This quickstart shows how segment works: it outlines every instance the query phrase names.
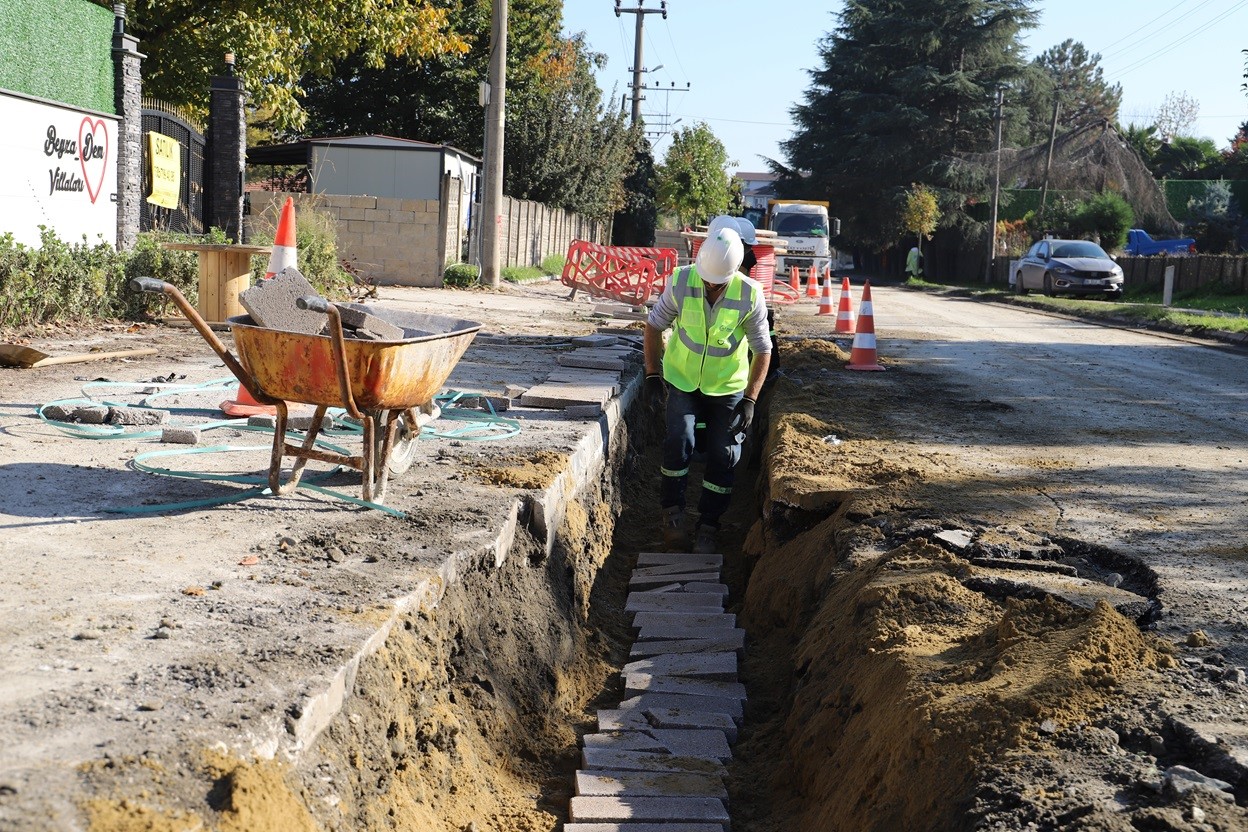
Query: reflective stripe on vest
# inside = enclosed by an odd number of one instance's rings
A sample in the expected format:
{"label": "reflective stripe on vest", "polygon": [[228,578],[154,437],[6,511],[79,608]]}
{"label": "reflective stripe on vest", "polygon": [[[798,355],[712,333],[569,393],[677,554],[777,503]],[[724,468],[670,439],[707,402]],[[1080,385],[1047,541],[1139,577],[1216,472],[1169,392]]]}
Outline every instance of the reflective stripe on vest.
{"label": "reflective stripe on vest", "polygon": [[708,395],[726,395],[743,391],[748,383],[749,359],[743,325],[754,306],[755,286],[736,274],[730,279],[713,311],[713,319],[707,324],[704,285],[695,268],[690,266],[676,271],[672,283],[673,299],[676,305],[675,336],[668,345],[663,364],[665,380],[687,393],[698,390]]}

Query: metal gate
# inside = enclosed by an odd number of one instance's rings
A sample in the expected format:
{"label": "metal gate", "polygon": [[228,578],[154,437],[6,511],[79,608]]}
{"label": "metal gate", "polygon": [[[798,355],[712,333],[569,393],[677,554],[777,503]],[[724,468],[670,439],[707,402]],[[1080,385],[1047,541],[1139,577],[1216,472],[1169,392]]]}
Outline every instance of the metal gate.
{"label": "metal gate", "polygon": [[167,231],[196,235],[205,233],[204,215],[205,138],[201,129],[185,114],[173,107],[155,99],[145,98],[143,102],[141,147],[143,156],[143,195],[150,194],[152,189],[148,149],[147,133],[153,132],[168,136],[178,141],[181,149],[181,177],[179,203],[176,209],[159,207],[142,198],[140,212],[140,231]]}

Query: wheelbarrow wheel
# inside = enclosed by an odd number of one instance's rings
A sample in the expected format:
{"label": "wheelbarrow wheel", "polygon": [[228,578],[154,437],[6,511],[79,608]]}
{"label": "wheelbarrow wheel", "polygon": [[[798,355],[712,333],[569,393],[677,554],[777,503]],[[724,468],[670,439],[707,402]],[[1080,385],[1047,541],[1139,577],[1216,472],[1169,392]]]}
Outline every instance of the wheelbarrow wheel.
{"label": "wheelbarrow wheel", "polygon": [[[416,457],[419,435],[419,428],[411,430],[407,424],[406,415],[400,415],[397,421],[395,437],[386,465],[390,476],[398,476],[404,473],[410,468]],[[377,446],[377,453],[380,454],[384,441],[384,432],[379,430],[376,442]]]}

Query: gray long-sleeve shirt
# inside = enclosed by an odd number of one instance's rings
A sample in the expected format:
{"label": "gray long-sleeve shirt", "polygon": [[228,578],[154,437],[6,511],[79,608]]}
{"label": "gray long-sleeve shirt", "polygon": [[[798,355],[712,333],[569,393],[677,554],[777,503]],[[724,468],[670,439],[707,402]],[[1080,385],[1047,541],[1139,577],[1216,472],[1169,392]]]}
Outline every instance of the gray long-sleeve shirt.
{"label": "gray long-sleeve shirt", "polygon": [[[746,316],[744,323],[745,333],[751,352],[757,354],[770,353],[772,348],[767,320],[767,312],[763,289],[759,283],[747,277],[742,276],[743,280],[754,287],[754,300],[752,309]],[[671,279],[667,286],[651,310],[646,322],[662,332],[671,327],[678,315],[679,310],[673,296]],[[723,294],[714,306],[704,300],[707,322],[711,321],[723,298]]]}

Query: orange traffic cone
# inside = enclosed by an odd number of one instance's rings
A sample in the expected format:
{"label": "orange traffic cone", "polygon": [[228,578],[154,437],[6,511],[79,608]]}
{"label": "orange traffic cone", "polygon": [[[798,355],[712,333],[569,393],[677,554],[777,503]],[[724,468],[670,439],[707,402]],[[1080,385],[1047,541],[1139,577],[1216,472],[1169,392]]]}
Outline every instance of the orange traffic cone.
{"label": "orange traffic cone", "polygon": [[869,280],[864,285],[856,329],[849,362],[845,369],[864,371],[884,371],[884,367],[878,364],[871,297]]}
{"label": "orange traffic cone", "polygon": [[223,401],[220,405],[221,411],[228,416],[236,418],[248,417],[254,415],[276,415],[276,406],[259,404],[244,385],[240,384],[236,393],[236,398]]}
{"label": "orange traffic cone", "polygon": [[[854,320],[851,307],[850,283],[848,277],[844,277],[842,283],[835,332],[850,334],[854,333]],[[830,286],[830,275],[828,283]]]}
{"label": "orange traffic cone", "polygon": [[790,287],[795,291],[800,293],[800,275],[798,267],[795,266],[790,268]]}
{"label": "orange traffic cone", "polygon": [[820,298],[819,287],[819,283],[814,274],[813,267],[812,269],[810,277],[807,282],[807,287],[806,296],[809,298]]}
{"label": "orange traffic cone", "polygon": [[830,315],[834,314],[832,302],[831,289],[830,283],[823,283],[817,315]]}
{"label": "orange traffic cone", "polygon": [[264,279],[270,279],[287,267],[297,267],[297,259],[295,211],[292,197],[288,197],[282,209],[279,220],[268,267]]}

